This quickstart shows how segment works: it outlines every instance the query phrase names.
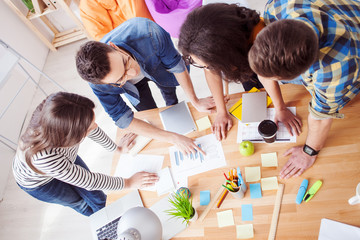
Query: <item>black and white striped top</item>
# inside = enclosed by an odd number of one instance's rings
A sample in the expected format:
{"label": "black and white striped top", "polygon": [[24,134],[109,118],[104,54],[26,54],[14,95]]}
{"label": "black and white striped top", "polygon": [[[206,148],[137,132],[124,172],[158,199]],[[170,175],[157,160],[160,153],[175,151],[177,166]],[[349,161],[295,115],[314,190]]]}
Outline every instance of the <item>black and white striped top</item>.
{"label": "black and white striped top", "polygon": [[[17,183],[26,188],[35,188],[43,185],[49,182],[55,178],[63,182],[89,190],[119,190],[123,188],[124,184],[124,180],[120,177],[114,177],[99,173],[93,173],[74,163],[76,159],[80,143],[74,146],[66,148],[55,148],[42,150],[33,156],[33,166],[44,174],[39,174],[33,171],[27,164],[25,160],[25,155],[23,151],[18,150],[13,163],[13,172]],[[117,147],[117,146],[106,134],[101,128],[98,127],[89,133],[88,137],[101,145],[106,149],[113,152]]]}

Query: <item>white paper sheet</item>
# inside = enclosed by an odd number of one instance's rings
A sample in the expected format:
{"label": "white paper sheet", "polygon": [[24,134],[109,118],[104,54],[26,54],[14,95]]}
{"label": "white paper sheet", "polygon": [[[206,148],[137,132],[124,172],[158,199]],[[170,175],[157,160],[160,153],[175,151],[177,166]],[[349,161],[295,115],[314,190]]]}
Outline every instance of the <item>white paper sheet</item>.
{"label": "white paper sheet", "polygon": [[[245,124],[240,121],[239,120],[238,125],[237,142],[240,143],[243,141],[251,141],[257,143],[265,142],[261,136],[258,132],[258,126],[260,122],[254,123]],[[290,135],[285,126],[280,122],[279,124],[278,122],[278,129],[276,137],[276,142],[280,143],[285,142],[296,142],[296,134]],[[273,108],[267,108],[267,119],[274,120],[275,114],[275,109]],[[292,113],[296,115],[296,107],[288,107],[288,108]]]}
{"label": "white paper sheet", "polygon": [[[115,176],[120,176],[124,178],[128,178],[135,174],[135,173],[143,171],[148,172],[155,173],[159,173],[161,169],[163,164],[164,156],[156,155],[149,155],[139,154],[135,156],[134,157],[129,154],[122,154],[120,158],[115,172]],[[156,191],[156,185],[142,189],[143,190]]]}
{"label": "white paper sheet", "polygon": [[204,155],[199,152],[195,154],[188,156],[184,155],[177,149],[174,146],[169,148],[170,156],[170,160],[172,168],[173,175],[175,182],[179,182],[177,176],[181,176],[182,180],[186,176],[190,176],[204,172],[221,167],[226,166],[226,162],[221,142],[220,143],[212,133],[208,135],[195,139],[195,143],[199,146],[205,151],[206,155]]}
{"label": "white paper sheet", "polygon": [[345,224],[335,221],[323,218],[321,221],[320,230],[318,240],[337,240],[341,239],[352,240],[359,240],[360,238],[360,228]]}

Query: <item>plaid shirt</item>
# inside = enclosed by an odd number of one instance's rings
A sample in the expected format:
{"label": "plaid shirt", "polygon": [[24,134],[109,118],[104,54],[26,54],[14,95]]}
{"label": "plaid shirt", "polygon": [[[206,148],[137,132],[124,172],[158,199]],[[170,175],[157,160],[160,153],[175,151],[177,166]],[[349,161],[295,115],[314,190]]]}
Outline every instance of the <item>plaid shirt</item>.
{"label": "plaid shirt", "polygon": [[360,57],[360,2],[353,0],[269,0],[265,8],[264,18],[267,25],[275,21],[283,19],[294,19],[302,21],[312,28],[318,36],[319,40],[319,58],[306,72],[302,74],[303,83],[312,96],[312,99],[309,105],[309,109],[313,116],[320,119],[327,118],[343,118],[343,114],[339,114],[339,110],[358,94],[360,90],[360,77],[359,73]]}

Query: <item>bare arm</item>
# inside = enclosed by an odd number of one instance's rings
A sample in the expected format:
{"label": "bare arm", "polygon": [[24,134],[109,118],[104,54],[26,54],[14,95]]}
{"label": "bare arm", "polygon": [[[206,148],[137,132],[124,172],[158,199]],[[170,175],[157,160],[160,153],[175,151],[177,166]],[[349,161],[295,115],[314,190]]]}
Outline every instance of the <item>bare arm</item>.
{"label": "bare arm", "polygon": [[[280,177],[285,179],[289,178],[293,176],[299,176],[307,169],[311,167],[314,163],[316,159],[317,155],[313,156],[306,154],[303,150],[303,146],[298,146],[290,149],[285,152],[284,156],[291,154],[290,158],[282,169],[280,173]],[[308,123],[309,127],[308,130],[308,134],[306,144],[312,148],[318,151],[322,149],[325,144],[328,134],[332,124],[333,119],[329,119],[315,120],[309,113],[308,119]]]}
{"label": "bare arm", "polygon": [[146,122],[136,118],[133,118],[132,123],[131,121],[130,125],[125,129],[136,134],[156,139],[162,141],[168,142],[174,144],[181,151],[186,154],[195,153],[195,149],[205,154],[205,152],[195,144],[193,140],[185,136],[176,133],[163,130],[152,125]]}
{"label": "bare arm", "polygon": [[212,130],[215,134],[218,140],[226,139],[227,132],[231,129],[232,125],[232,120],[226,108],[225,99],[224,101],[223,84],[222,79],[220,74],[214,71],[208,70],[204,70],[207,83],[212,94],[215,102],[217,114],[215,121],[212,126]]}
{"label": "bare arm", "polygon": [[294,131],[296,135],[300,135],[301,131],[302,124],[301,119],[295,116],[291,111],[287,109],[286,105],[283,100],[279,84],[276,80],[272,80],[268,78],[264,78],[260,76],[258,76],[261,82],[270,96],[274,104],[276,113],[275,116],[275,120],[274,118],[275,123],[282,122],[285,126],[290,134],[291,134],[292,136]]}
{"label": "bare arm", "polygon": [[214,107],[215,107],[215,103],[212,97],[203,98],[201,99],[197,98],[195,91],[188,72],[187,69],[184,72],[180,73],[174,73],[175,76],[177,80],[194,107],[200,112],[206,112],[210,113],[215,112]]}

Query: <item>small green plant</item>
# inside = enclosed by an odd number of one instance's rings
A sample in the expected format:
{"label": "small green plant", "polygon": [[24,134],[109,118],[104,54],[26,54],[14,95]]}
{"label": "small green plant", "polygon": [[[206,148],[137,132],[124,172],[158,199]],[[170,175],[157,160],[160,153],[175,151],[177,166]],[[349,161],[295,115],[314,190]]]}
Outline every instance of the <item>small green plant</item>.
{"label": "small green plant", "polygon": [[181,193],[177,193],[172,195],[173,196],[169,198],[169,202],[171,203],[172,207],[171,209],[164,211],[168,214],[172,216],[172,218],[178,218],[183,219],[183,223],[185,221],[188,226],[190,219],[194,216],[195,212],[195,211],[192,205],[192,198],[189,198],[187,194]]}

